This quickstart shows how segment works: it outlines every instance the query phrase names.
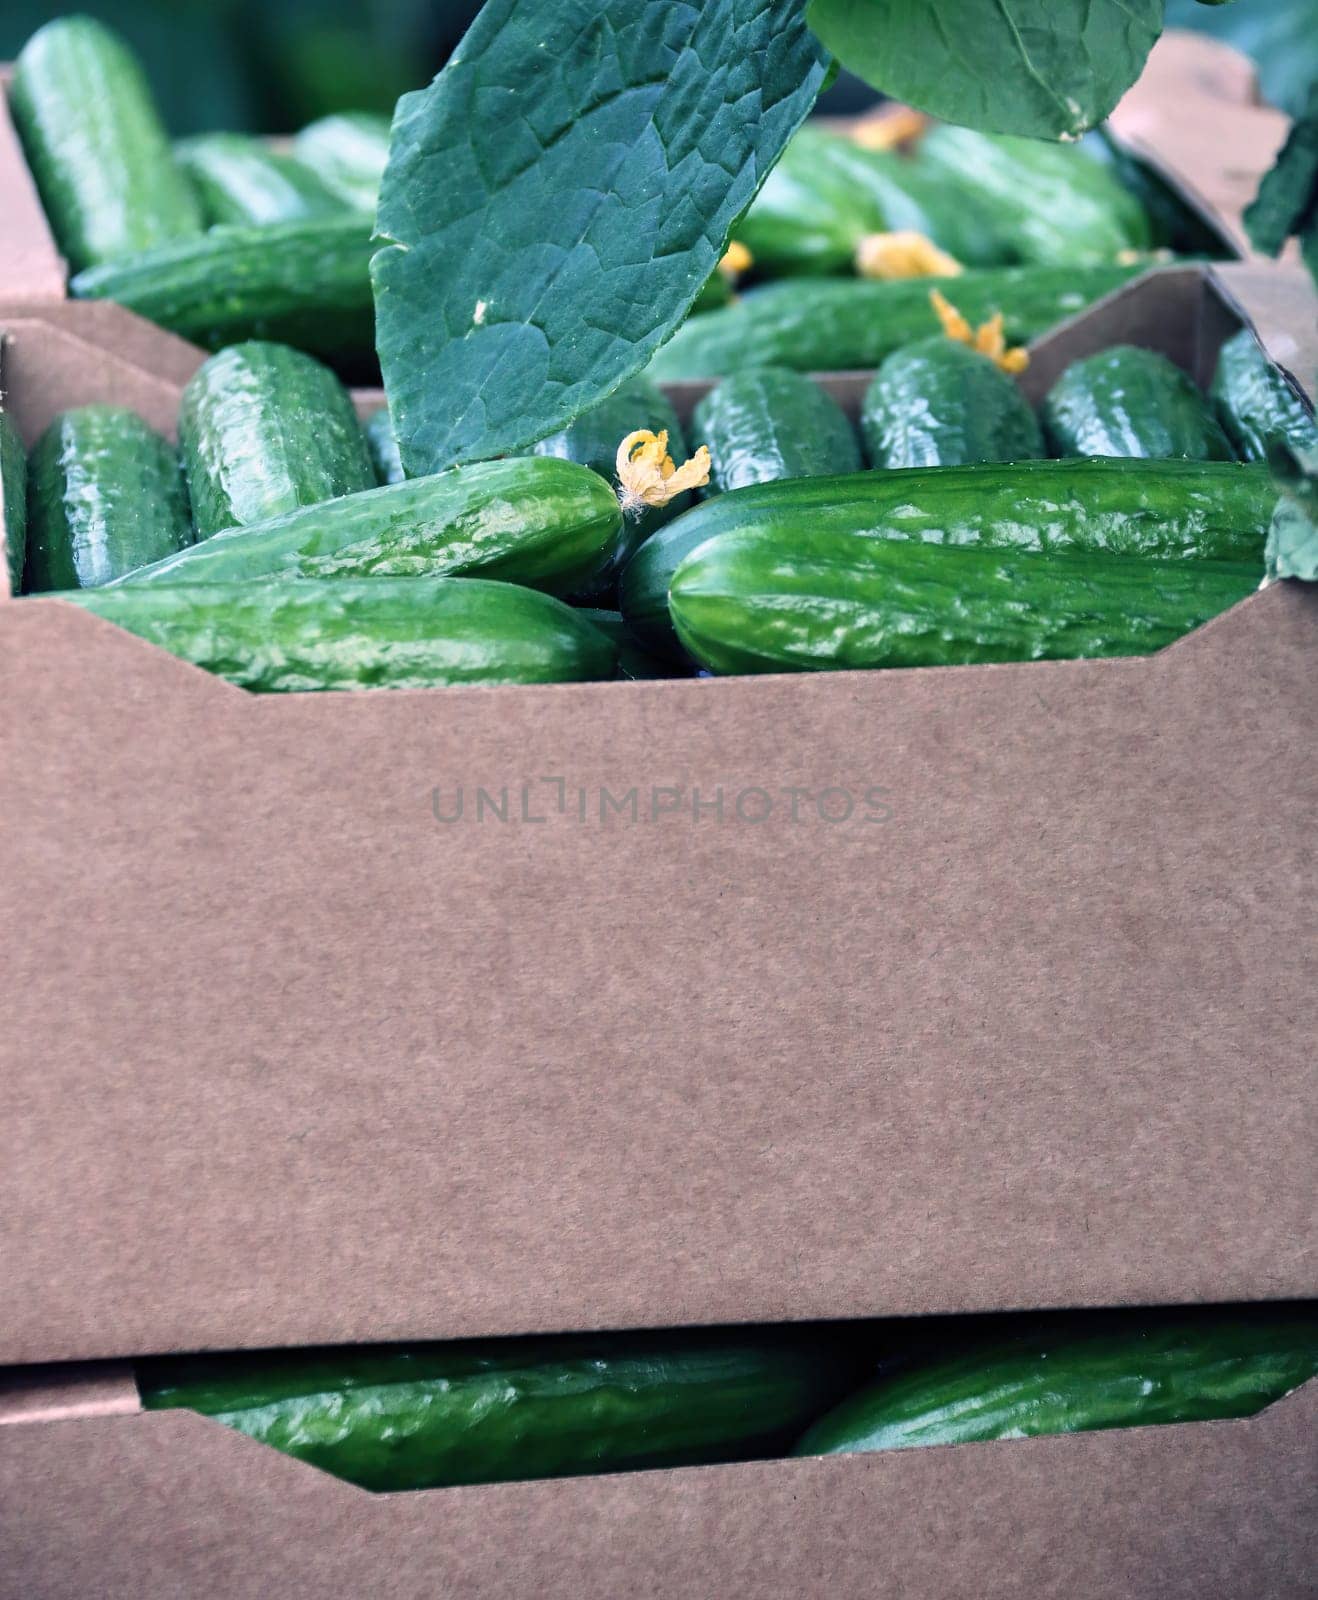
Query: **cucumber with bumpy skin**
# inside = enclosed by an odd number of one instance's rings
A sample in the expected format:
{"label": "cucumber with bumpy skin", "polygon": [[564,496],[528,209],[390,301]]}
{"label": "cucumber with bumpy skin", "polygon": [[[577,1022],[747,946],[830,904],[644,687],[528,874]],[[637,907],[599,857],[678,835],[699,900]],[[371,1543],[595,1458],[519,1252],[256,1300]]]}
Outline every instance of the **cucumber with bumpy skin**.
{"label": "cucumber with bumpy skin", "polygon": [[25,579],[27,592],[88,588],[106,583],[192,544],[193,533],[182,475],[175,450],[130,410],[97,404],[57,415],[34,447],[29,463],[29,515]]}
{"label": "cucumber with bumpy skin", "polygon": [[1243,460],[1266,460],[1269,445],[1284,444],[1296,449],[1318,448],[1318,425],[1301,397],[1267,355],[1252,332],[1244,328],[1222,346],[1210,393],[1219,421]]}
{"label": "cucumber with bumpy skin", "polygon": [[679,651],[668,610],[668,588],[680,561],[710,538],[751,526],[781,529],[787,537],[817,529],[889,539],[1042,551],[1076,549],[1168,559],[1252,562],[1261,578],[1263,549],[1278,495],[1267,468],[1236,463],[1158,462],[1114,458],[868,472],[844,478],[790,480],[743,489],[705,502],[657,533],[631,560],[620,583],[620,607],[637,639],[658,655]]}
{"label": "cucumber with bumpy skin", "polygon": [[912,161],[946,186],[949,203],[966,196],[990,206],[1014,260],[1054,265],[1069,263],[1085,266],[1114,262],[1126,252],[1147,252],[1153,243],[1150,222],[1139,200],[1122,183],[1115,172],[1093,160],[1076,146],[940,124],[922,137]]}
{"label": "cucumber with bumpy skin", "polygon": [[1252,1416],[1318,1374],[1318,1318],[1312,1314],[1259,1312],[1196,1318],[1148,1317],[1143,1326],[1114,1327],[1092,1333],[1078,1327],[972,1346],[942,1359],[928,1359],[884,1377],[846,1400],[806,1432],[793,1453],[799,1456],[880,1450]]}
{"label": "cucumber with bumpy skin", "polygon": [[294,137],[293,150],[298,159],[317,174],[323,183],[355,209],[373,214],[376,208],[380,183],[387,163],[390,138],[390,124],[386,117],[364,112],[346,112],[328,115],[306,126]]}
{"label": "cucumber with bumpy skin", "polygon": [[552,458],[518,458],[475,464],[306,506],[269,521],[228,529],[177,555],[134,573],[128,581],[135,587],[160,584],[240,583],[274,577],[379,577],[467,575],[504,580],[568,596],[593,583],[612,557],[622,516],[617,499],[607,484],[585,467]]}
{"label": "cucumber with bumpy skin", "polygon": [[376,480],[367,445],[347,392],[334,374],[312,357],[283,345],[253,341],[229,347],[207,359],[185,387],[180,407],[179,434],[198,535],[203,539],[223,529],[259,523],[299,508],[369,488]]}
{"label": "cucumber with bumpy skin", "polygon": [[696,663],[718,674],[952,665],[1134,655],[1158,650],[1233,605],[1259,587],[1256,567],[1223,563],[1172,561],[1091,553],[983,549],[752,526],[701,545],[678,566],[669,591],[669,608],[679,640]]}
{"label": "cucumber with bumpy skin", "polygon": [[1025,267],[967,272],[957,277],[878,281],[846,279],[772,283],[748,291],[727,308],[689,318],[656,356],[647,372],[658,381],[716,378],[754,366],[782,366],[805,372],[874,368],[899,347],[937,331],[938,324],[930,304],[930,288],[940,288],[972,323],[979,324],[1002,310],[1008,342],[1025,343],[1129,281],[1140,269],[1133,265],[1080,268]]}
{"label": "cucumber with bumpy skin", "polygon": [[539,683],[613,678],[617,656],[612,642],[563,603],[521,585],[442,577],[378,578],[370,577],[237,584],[123,585],[66,595],[101,617],[179,657],[254,692],[271,693],[388,688],[420,689],[465,684]]}
{"label": "cucumber with bumpy skin", "polygon": [[1233,455],[1230,445],[1195,383],[1168,359],[1151,350],[1125,345],[1113,347],[1071,364],[1049,392],[1042,406],[1043,423],[1054,454],[1063,456],[1132,457],[1155,459],[1231,460]]}
{"label": "cucumber with bumpy skin", "polygon": [[140,1382],[147,1410],[186,1406],[368,1490],[396,1491],[731,1460],[776,1453],[846,1385],[846,1366],[826,1338],[746,1332],[741,1334],[685,1333],[516,1339],[375,1351],[253,1355],[149,1368]]}
{"label": "cucumber with bumpy skin", "polygon": [[188,239],[79,273],[68,285],[73,298],[111,299],[182,336],[213,350],[247,338],[267,338],[321,355],[374,360],[374,308],[368,267],[373,250],[370,222],[355,213],[264,225],[216,228],[196,239]]}
{"label": "cucumber with bumpy skin", "polygon": [[368,419],[363,430],[377,480],[381,485],[401,482],[405,479],[398,443],[387,405],[381,407]]}
{"label": "cucumber with bumpy skin", "polygon": [[747,370],[723,381],[697,405],[693,420],[693,444],[710,450],[711,472],[705,497],[751,484],[786,478],[843,474],[859,470],[862,464],[856,435],[844,412],[826,392],[802,374],[778,367]]}
{"label": "cucumber with bumpy skin", "polygon": [[175,145],[176,160],[193,183],[208,225],[271,223],[344,212],[346,204],[301,162],[252,136],[233,133],[215,133],[196,136]]}
{"label": "cucumber with bumpy skin", "polygon": [[941,335],[905,347],[887,358],[869,386],[862,402],[860,426],[870,464],[876,468],[948,466],[1034,459],[1046,454],[1038,421],[1016,383],[986,355]]}
{"label": "cucumber with bumpy skin", "polygon": [[73,270],[127,258],[172,241],[201,236],[202,219],[191,188],[177,164],[140,65],[122,39],[99,22],[84,16],[56,18],[31,36],[15,63],[9,105],[50,225],[61,250]]}
{"label": "cucumber with bumpy skin", "polygon": [[5,548],[10,594],[19,594],[22,582],[26,542],[26,516],[27,470],[26,453],[16,428],[8,415],[0,410],[0,530]]}

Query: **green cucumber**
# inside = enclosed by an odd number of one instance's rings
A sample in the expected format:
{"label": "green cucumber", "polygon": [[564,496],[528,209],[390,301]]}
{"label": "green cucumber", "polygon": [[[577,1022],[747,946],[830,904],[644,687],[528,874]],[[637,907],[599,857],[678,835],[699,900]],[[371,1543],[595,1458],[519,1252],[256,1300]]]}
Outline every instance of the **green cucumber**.
{"label": "green cucumber", "polygon": [[843,474],[859,470],[862,464],[856,434],[841,407],[813,381],[796,372],[781,368],[750,369],[725,380],[698,404],[693,419],[693,441],[711,451],[711,475],[706,497],[755,483],[798,477]]}
{"label": "green cucumber", "polygon": [[577,613],[603,632],[613,642],[618,653],[618,677],[631,680],[642,680],[689,676],[689,667],[654,656],[643,650],[633,637],[621,614],[617,611],[580,607]]}
{"label": "green cucumber", "polygon": [[1294,449],[1311,449],[1318,446],[1318,425],[1303,398],[1266,354],[1252,331],[1244,328],[1222,346],[1210,393],[1219,421],[1243,460],[1266,460],[1269,445],[1284,444]]}
{"label": "green cucumber", "polygon": [[346,204],[312,170],[293,157],[271,148],[267,143],[252,136],[233,133],[211,133],[182,141],[174,148],[177,161],[192,182],[208,225],[270,223],[344,212]]}
{"label": "green cucumber", "polygon": [[16,428],[8,415],[0,410],[0,537],[5,549],[10,595],[20,593],[24,568],[26,541],[27,462],[24,447]]}
{"label": "green cucumber", "polygon": [[372,1351],[238,1357],[144,1371],[139,1381],[147,1410],[186,1406],[368,1490],[383,1492],[725,1461],[780,1452],[838,1394],[838,1361],[823,1339],[748,1333],[737,1336],[710,1333],[516,1339]]}
{"label": "green cucumber", "polygon": [[1042,417],[1053,453],[1060,456],[1135,457],[1154,459],[1230,460],[1234,457],[1228,440],[1193,381],[1164,356],[1144,348],[1120,344],[1071,364],[1056,382],[1043,403]]}
{"label": "green cucumber", "polygon": [[718,674],[954,665],[1134,655],[1158,650],[1233,605],[1259,587],[1254,565],[1157,560],[1102,552],[997,550],[752,525],[701,545],[681,563],[672,579],[668,604],[679,641],[698,665]]}
{"label": "green cucumber", "polygon": [[1085,266],[1114,262],[1126,252],[1147,252],[1153,243],[1151,225],[1142,204],[1122,183],[1116,173],[1070,145],[939,124],[921,138],[913,162],[947,187],[949,205],[960,199],[990,206],[1015,260],[1052,265],[1068,263]]}
{"label": "green cucumber", "polygon": [[1072,549],[1169,559],[1200,559],[1251,563],[1261,577],[1263,548],[1278,496],[1266,467],[1233,463],[1157,462],[1115,458],[869,472],[838,479],[800,479],[750,487],[704,502],[655,535],[628,564],[619,587],[621,610],[637,639],[657,655],[679,650],[668,612],[668,589],[680,561],[710,538],[751,526],[781,530],[785,536],[817,529],[890,539],[1043,551]]}
{"label": "green cucumber", "polygon": [[228,347],[205,361],[183,390],[179,419],[179,435],[198,535],[204,539],[224,529],[260,523],[294,510],[372,487],[377,477],[349,395],[335,375],[310,356],[283,345],[254,341]]}
{"label": "green cucumber", "polygon": [[1033,459],[1046,454],[1038,421],[1017,384],[986,355],[940,334],[898,350],[886,359],[863,396],[860,426],[870,464],[876,468],[947,466]]}
{"label": "green cucumber", "polygon": [[328,188],[355,209],[374,214],[381,180],[387,163],[390,139],[389,118],[369,113],[346,112],[328,115],[306,126],[294,137],[293,150],[298,160],[315,172]]}
{"label": "green cucumber", "polygon": [[65,595],[110,622],[179,657],[253,692],[271,693],[380,688],[418,689],[451,685],[558,682],[614,677],[617,656],[611,641],[563,603],[519,585],[443,577],[372,577],[234,584],[124,585]]}
{"label": "green cucumber", "polygon": [[930,302],[930,289],[940,287],[972,323],[982,323],[999,310],[1004,313],[1006,338],[1013,344],[1026,342],[1128,282],[1140,269],[1134,265],[1084,268],[1031,267],[967,272],[955,278],[876,281],[849,279],[773,283],[748,291],[729,307],[689,318],[652,361],[648,375],[660,382],[719,377],[753,366],[776,365],[806,372],[877,367],[895,349],[939,330]]}
{"label": "green cucumber", "polygon": [[61,250],[74,271],[128,257],[170,242],[201,235],[202,219],[188,182],[177,166],[140,64],[120,37],[90,17],[58,17],[34,33],[16,59],[9,105],[50,225]]}
{"label": "green cucumber", "polygon": [[324,356],[373,357],[374,313],[368,265],[373,251],[369,222],[352,212],[341,215],[257,226],[216,228],[199,238],[157,248],[126,261],[92,268],[75,276],[68,285],[73,298],[111,299],[181,336],[213,350],[246,338],[267,338]]}
{"label": "green cucumber", "polygon": [[[683,428],[670,401],[652,382],[642,377],[625,383],[605,399],[577,417],[566,428],[531,445],[532,455],[553,457],[585,465],[608,483],[616,486],[616,455],[622,440],[635,430],[667,431],[669,454],[680,464],[689,452]],[[690,494],[681,494],[664,507],[648,509],[624,519],[616,548],[593,593],[581,598],[595,598],[611,587],[616,575],[637,548],[660,527],[692,503]]]}
{"label": "green cucumber", "polygon": [[96,404],[57,415],[34,447],[28,466],[29,505],[25,581],[27,592],[89,588],[106,583],[192,544],[193,534],[183,480],[175,450],[130,410]]}
{"label": "green cucumber", "polygon": [[860,241],[870,233],[917,231],[967,266],[997,266],[1010,260],[990,205],[971,194],[952,194],[941,178],[922,169],[917,163],[892,152],[866,150],[847,138],[807,125],[794,135],[734,232],[751,252],[755,272],[766,276],[813,275],[851,272]]}
{"label": "green cucumber", "polygon": [[847,1399],[805,1433],[794,1453],[802,1456],[880,1450],[1252,1416],[1318,1374],[1318,1315],[1256,1312],[1208,1317],[1141,1317],[1141,1326],[1119,1326],[1098,1332],[1060,1329],[1008,1341],[981,1344],[889,1374]]}
{"label": "green cucumber", "polygon": [[479,463],[306,506],[265,522],[229,529],[131,576],[133,587],[155,584],[239,583],[274,577],[335,577],[469,575],[506,580],[561,595],[573,595],[596,580],[615,549],[621,514],[616,496],[599,477],[582,466],[550,458],[521,458]]}
{"label": "green cucumber", "polygon": [[387,405],[379,408],[368,420],[364,427],[364,434],[377,480],[381,485],[402,482],[405,477],[397,439]]}

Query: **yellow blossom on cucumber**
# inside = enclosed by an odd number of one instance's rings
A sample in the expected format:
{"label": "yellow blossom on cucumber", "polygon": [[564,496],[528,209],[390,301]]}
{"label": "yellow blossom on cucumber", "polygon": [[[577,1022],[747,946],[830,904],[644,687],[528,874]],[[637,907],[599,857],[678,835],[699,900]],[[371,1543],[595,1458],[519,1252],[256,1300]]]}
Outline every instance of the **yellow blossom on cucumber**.
{"label": "yellow blossom on cucumber", "polygon": [[734,282],[754,264],[751,252],[743,243],[735,239],[729,241],[726,251],[718,263],[717,270],[730,281]]}
{"label": "yellow blossom on cucumber", "polygon": [[999,311],[976,330],[938,289],[930,290],[930,301],[947,338],[967,344],[993,361],[1004,372],[1016,376],[1029,366],[1029,352],[1022,347],[1008,348],[1006,344],[1003,313]]}
{"label": "yellow blossom on cucumber", "polygon": [[642,429],[628,434],[619,445],[615,461],[619,498],[623,511],[635,517],[647,509],[662,507],[679,494],[706,485],[709,481],[711,462],[708,447],[702,446],[680,467],[676,466],[668,452],[668,432]]}
{"label": "yellow blossom on cucumber", "polygon": [[856,250],[856,269],[860,276],[883,280],[902,279],[929,276],[957,276],[963,271],[961,264],[923,235],[915,231],[898,231],[865,235]]}
{"label": "yellow blossom on cucumber", "polygon": [[930,121],[925,115],[909,107],[901,106],[855,123],[850,131],[853,142],[863,148],[871,150],[892,150],[914,142],[926,131]]}

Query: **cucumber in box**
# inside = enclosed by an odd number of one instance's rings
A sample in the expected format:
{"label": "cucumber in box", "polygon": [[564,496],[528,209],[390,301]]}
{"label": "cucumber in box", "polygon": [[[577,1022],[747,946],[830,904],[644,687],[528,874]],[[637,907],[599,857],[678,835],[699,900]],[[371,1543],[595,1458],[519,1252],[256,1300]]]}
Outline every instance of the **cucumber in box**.
{"label": "cucumber in box", "polygon": [[253,524],[310,505],[372,487],[376,480],[369,451],[347,391],[332,372],[308,355],[279,344],[253,341],[224,349],[207,360],[184,388],[179,417],[180,442],[199,536],[205,538],[225,528]]}
{"label": "cucumber in box", "polygon": [[861,407],[861,430],[870,464],[877,468],[952,466],[976,463],[1022,461],[1046,454],[1038,421],[1014,380],[985,354],[941,335],[904,347],[887,358],[866,391]]}
{"label": "cucumber in box", "polygon": [[844,412],[830,396],[804,375],[781,367],[748,370],[725,380],[698,404],[693,421],[694,445],[705,445],[710,450],[711,474],[705,497],[755,483],[810,476],[839,475],[861,469],[861,459],[856,435]]}
{"label": "cucumber in box", "polygon": [[97,587],[193,543],[186,493],[175,450],[130,410],[100,405],[73,409],[56,417],[33,448],[28,471],[29,514],[24,587],[30,592]]}
{"label": "cucumber in box", "polygon": [[201,236],[203,221],[190,185],[178,167],[140,65],[120,38],[100,23],[88,17],[66,17],[49,22],[28,40],[16,62],[9,96],[13,117],[54,236],[73,271],[130,257],[165,243]]}
{"label": "cucumber in box", "polygon": [[1063,456],[1169,458],[1182,457],[1195,460],[1231,460],[1234,452],[1195,383],[1167,358],[1147,349],[1122,344],[1076,362],[1066,369],[1045,399],[1042,410],[1045,429],[1054,453]]}
{"label": "cucumber in box", "polygon": [[346,205],[310,168],[252,136],[232,133],[212,133],[184,140],[175,147],[176,158],[194,185],[208,225],[269,223],[344,212]]}
{"label": "cucumber in box", "polygon": [[0,411],[0,516],[2,520],[10,594],[17,594],[21,590],[26,542],[27,504],[27,466],[25,450],[16,428],[7,413]]}

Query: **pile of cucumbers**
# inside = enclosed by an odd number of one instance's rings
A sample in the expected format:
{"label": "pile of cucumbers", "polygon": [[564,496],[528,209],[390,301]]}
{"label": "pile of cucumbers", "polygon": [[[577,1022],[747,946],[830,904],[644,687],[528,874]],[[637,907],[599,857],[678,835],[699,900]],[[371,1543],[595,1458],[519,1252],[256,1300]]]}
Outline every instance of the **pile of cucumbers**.
{"label": "pile of cucumbers", "polygon": [[[9,94],[11,111],[54,236],[70,267],[72,296],[110,299],[211,350],[253,337],[285,342],[323,357],[361,382],[376,370],[369,265],[375,209],[390,142],[386,119],[361,112],[327,117],[302,130],[286,147],[238,133],[212,133],[171,144],[142,67],[127,44],[102,22],[67,15],[39,28],[18,55]],[[937,126],[909,154],[867,150],[847,138],[809,126],[798,132],[733,234],[750,252],[752,280],[779,279],[734,300],[728,275],[714,272],[655,370],[658,378],[722,376],[752,362],[816,370],[870,367],[917,333],[925,307],[909,282],[864,281],[851,276],[858,249],[876,235],[908,231],[928,239],[967,271],[957,282],[968,315],[987,302],[1009,306],[1014,339],[1030,338],[1092,302],[1173,249],[1203,252],[1206,242],[1157,182],[1098,134],[1079,149]]]}
{"label": "pile of cucumbers", "polygon": [[[181,398],[178,450],[124,409],[91,405],[57,416],[25,461],[12,427],[0,417],[7,544],[15,588],[59,595],[245,688],[266,691],[516,683],[837,668],[919,666],[1132,654],[1160,648],[1256,589],[1276,493],[1263,455],[1270,443],[1318,438],[1305,403],[1245,332],[1224,347],[1210,398],[1157,353],[1119,346],[1073,364],[1035,411],[991,356],[941,335],[900,348],[880,366],[863,400],[858,429],[823,388],[791,369],[750,367],[713,388],[694,410],[689,440],[668,398],[648,379],[635,380],[526,455],[405,479],[385,410],[361,423],[339,378],[309,354],[263,340],[225,347],[202,364]],[[711,478],[699,493],[624,515],[614,477],[619,442],[639,428],[665,434],[677,458],[707,448]]]}
{"label": "pile of cucumbers", "polygon": [[140,1366],[137,1381],[147,1410],[188,1408],[370,1491],[386,1492],[785,1456],[816,1456],[1251,1416],[1318,1374],[1318,1310],[1303,1306],[1175,1312],[1094,1313],[536,1338],[160,1360]]}
{"label": "pile of cucumbers", "polygon": [[9,96],[11,112],[55,239],[73,274],[69,291],[76,297],[111,298],[209,349],[250,337],[272,338],[334,358],[353,371],[373,367],[374,313],[368,269],[377,192],[388,154],[389,123],[364,112],[328,116],[300,131],[286,151],[244,134],[209,134],[171,145],[142,68],[130,49],[110,28],[87,16],[52,20],[31,37],[16,60]]}

